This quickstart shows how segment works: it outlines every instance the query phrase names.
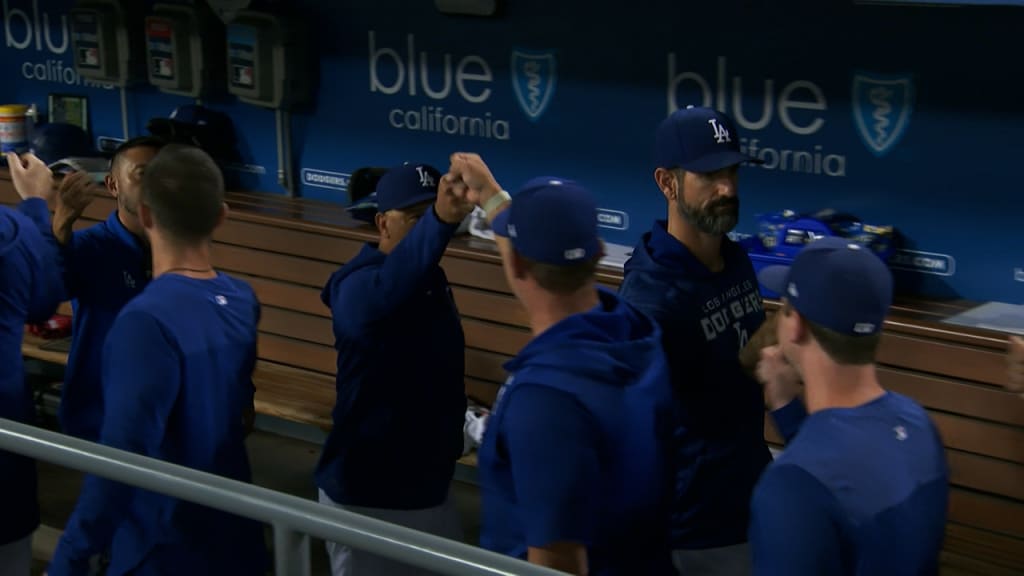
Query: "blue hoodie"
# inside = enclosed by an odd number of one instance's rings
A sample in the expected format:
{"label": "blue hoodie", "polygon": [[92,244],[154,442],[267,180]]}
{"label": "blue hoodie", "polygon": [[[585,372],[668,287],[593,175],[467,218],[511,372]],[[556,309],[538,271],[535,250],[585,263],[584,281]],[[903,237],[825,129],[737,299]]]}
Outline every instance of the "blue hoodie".
{"label": "blue hoodie", "polygon": [[657,325],[610,292],[601,289],[599,306],[587,312],[570,316],[539,335],[505,366],[510,375],[494,406],[478,456],[482,499],[481,546],[498,552],[526,559],[529,547],[541,547],[559,541],[582,542],[588,547],[589,573],[595,576],[635,574],[653,575],[671,573],[668,505],[671,495],[671,453],[669,443],[673,426],[670,381]]}
{"label": "blue hoodie", "polygon": [[149,247],[125,228],[114,210],[105,221],[74,233],[69,243],[64,248],[66,298],[72,299],[73,310],[72,339],[58,414],[63,433],[98,442],[103,414],[103,388],[101,384],[102,350],[107,335],[120,310],[144,289],[150,279],[151,273]]}
{"label": "blue hoodie", "polygon": [[[0,417],[32,424],[35,414],[32,394],[25,382],[21,349],[25,324],[44,321],[52,315],[61,300],[61,283],[58,246],[50,230],[50,215],[45,200],[29,199],[19,204],[16,210],[0,206],[0,367]],[[6,452],[0,453],[0,546],[19,540],[31,534],[39,524],[35,461]]]}
{"label": "blue hoodie", "polygon": [[462,454],[466,404],[464,376],[464,334],[448,281],[439,263],[457,227],[440,221],[431,207],[387,256],[370,243],[353,259],[332,275],[322,292],[322,301],[331,308],[337,353],[336,402],[332,415],[333,423],[315,472],[316,483],[336,504],[393,509],[422,509],[438,506],[446,500],[456,461]]}
{"label": "blue hoodie", "polygon": [[[222,274],[212,279],[197,279],[166,273],[151,282],[143,293],[125,306],[113,324],[104,347],[103,380],[106,407],[100,436],[103,444],[244,482],[252,481],[245,441],[244,415],[253,407],[252,373],[256,362],[257,332],[260,307],[252,288],[245,282]],[[129,487],[97,476],[86,476],[76,508],[68,521],[48,571],[51,576],[87,575],[90,557],[107,550],[112,554],[108,576],[162,574],[263,576],[268,566],[261,523],[161,494]]]}
{"label": "blue hoodie", "polygon": [[675,433],[677,470],[673,514],[673,545],[675,549],[705,549],[739,544],[746,541],[750,497],[761,472],[772,459],[764,439],[765,408],[761,386],[742,371],[737,353],[765,320],[756,274],[744,249],[725,237],[721,243],[725,269],[713,274],[685,246],[667,233],[665,221],[659,221],[641,240],[626,266],[620,296],[658,321],[663,331],[663,341],[670,367],[680,425]]}

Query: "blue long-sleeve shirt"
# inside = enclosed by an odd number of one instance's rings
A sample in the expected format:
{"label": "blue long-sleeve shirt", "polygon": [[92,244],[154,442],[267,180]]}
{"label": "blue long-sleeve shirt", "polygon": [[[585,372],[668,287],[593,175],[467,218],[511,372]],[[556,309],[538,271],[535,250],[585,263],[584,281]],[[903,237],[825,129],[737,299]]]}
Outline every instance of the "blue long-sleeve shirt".
{"label": "blue long-sleeve shirt", "polygon": [[[50,216],[45,200],[30,199],[22,202],[14,209],[0,206],[0,367],[0,417],[27,423],[34,422],[34,408],[31,390],[26,386],[21,349],[25,323],[44,321],[52,315],[61,300],[61,282],[58,246],[51,233]],[[0,546],[29,536],[39,524],[36,468],[32,460],[6,452],[0,453]]]}
{"label": "blue long-sleeve shirt", "polygon": [[889,393],[860,407],[822,410],[807,417],[780,457],[765,471],[753,494],[749,532],[754,572],[758,576],[815,576],[824,574],[846,576],[936,574],[946,523],[949,475],[942,443],[926,412],[910,399],[895,393]]}
{"label": "blue long-sleeve shirt", "polygon": [[[249,285],[224,274],[205,281],[168,273],[156,279],[118,315],[105,343],[103,357],[104,413],[101,438],[103,444],[242,481],[252,480],[244,439],[243,414],[253,406],[252,372],[255,364],[259,305]],[[266,568],[262,526],[258,523],[153,492],[132,488],[103,478],[88,476],[48,571],[51,576],[86,574],[90,557],[110,549],[111,559],[108,575],[162,573],[199,576],[219,574],[261,575]]]}
{"label": "blue long-sleeve shirt", "polygon": [[123,226],[115,210],[105,221],[73,234],[69,243],[62,249],[65,266],[65,298],[72,299],[73,314],[72,338],[58,412],[59,422],[64,433],[93,441],[99,440],[103,409],[103,388],[101,380],[103,346],[110,328],[121,309],[144,289],[150,278],[149,248]]}
{"label": "blue long-sleeve shirt", "polygon": [[446,498],[456,461],[462,454],[466,403],[464,376],[464,334],[447,279],[439,263],[457,226],[441,222],[431,207],[388,255],[368,243],[354,259],[333,274],[322,291],[322,300],[332,311],[337,357],[337,400],[332,415],[334,425],[325,443],[315,474],[317,485],[337,504],[397,509],[421,509],[440,505]]}

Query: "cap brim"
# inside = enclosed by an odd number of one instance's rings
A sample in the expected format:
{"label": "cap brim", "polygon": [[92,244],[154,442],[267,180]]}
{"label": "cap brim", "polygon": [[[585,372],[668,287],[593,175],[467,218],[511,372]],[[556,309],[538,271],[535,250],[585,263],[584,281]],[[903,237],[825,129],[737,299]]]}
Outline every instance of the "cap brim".
{"label": "cap brim", "polygon": [[705,173],[714,172],[729,167],[748,162],[756,164],[763,164],[764,162],[754,157],[734,151],[725,151],[710,155],[690,163],[678,165],[686,171]]}
{"label": "cap brim", "polygon": [[763,286],[776,293],[783,295],[786,293],[786,287],[790,266],[776,265],[763,268],[758,274],[758,280]]}
{"label": "cap brim", "polygon": [[409,197],[404,199],[395,206],[391,206],[381,210],[383,212],[394,210],[400,210],[408,208],[430,201],[435,201],[437,197],[436,192],[428,192]]}
{"label": "cap brim", "polygon": [[491,224],[492,231],[497,235],[503,237],[508,237],[508,223],[510,211],[506,208],[494,218]]}

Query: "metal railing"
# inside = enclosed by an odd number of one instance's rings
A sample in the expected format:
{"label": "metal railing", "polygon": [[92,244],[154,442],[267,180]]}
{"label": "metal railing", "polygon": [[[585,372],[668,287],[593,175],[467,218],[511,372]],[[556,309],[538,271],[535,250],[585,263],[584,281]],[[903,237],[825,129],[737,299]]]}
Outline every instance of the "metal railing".
{"label": "metal railing", "polygon": [[488,575],[556,576],[563,573],[466,544],[321,504],[305,499],[133,453],[90,442],[5,419],[0,419],[0,449],[34,458],[256,520],[273,526],[275,575],[308,576],[310,572],[309,540],[311,536],[367,551],[405,563],[441,573],[456,575],[482,574]]}

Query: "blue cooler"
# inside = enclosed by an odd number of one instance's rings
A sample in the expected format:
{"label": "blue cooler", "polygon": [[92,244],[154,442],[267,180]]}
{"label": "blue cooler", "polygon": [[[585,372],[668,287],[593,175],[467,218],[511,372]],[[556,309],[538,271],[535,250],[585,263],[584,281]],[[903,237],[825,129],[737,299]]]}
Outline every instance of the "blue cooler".
{"label": "blue cooler", "polygon": [[[807,244],[823,237],[842,237],[870,249],[886,263],[895,251],[895,229],[891,226],[878,226],[866,224],[851,215],[828,210],[806,215],[787,210],[778,212],[758,215],[758,234],[740,239],[739,243],[747,250],[757,274],[765,267],[772,265],[791,265],[797,253]],[[782,296],[761,285],[760,290],[764,298],[777,299]]]}

